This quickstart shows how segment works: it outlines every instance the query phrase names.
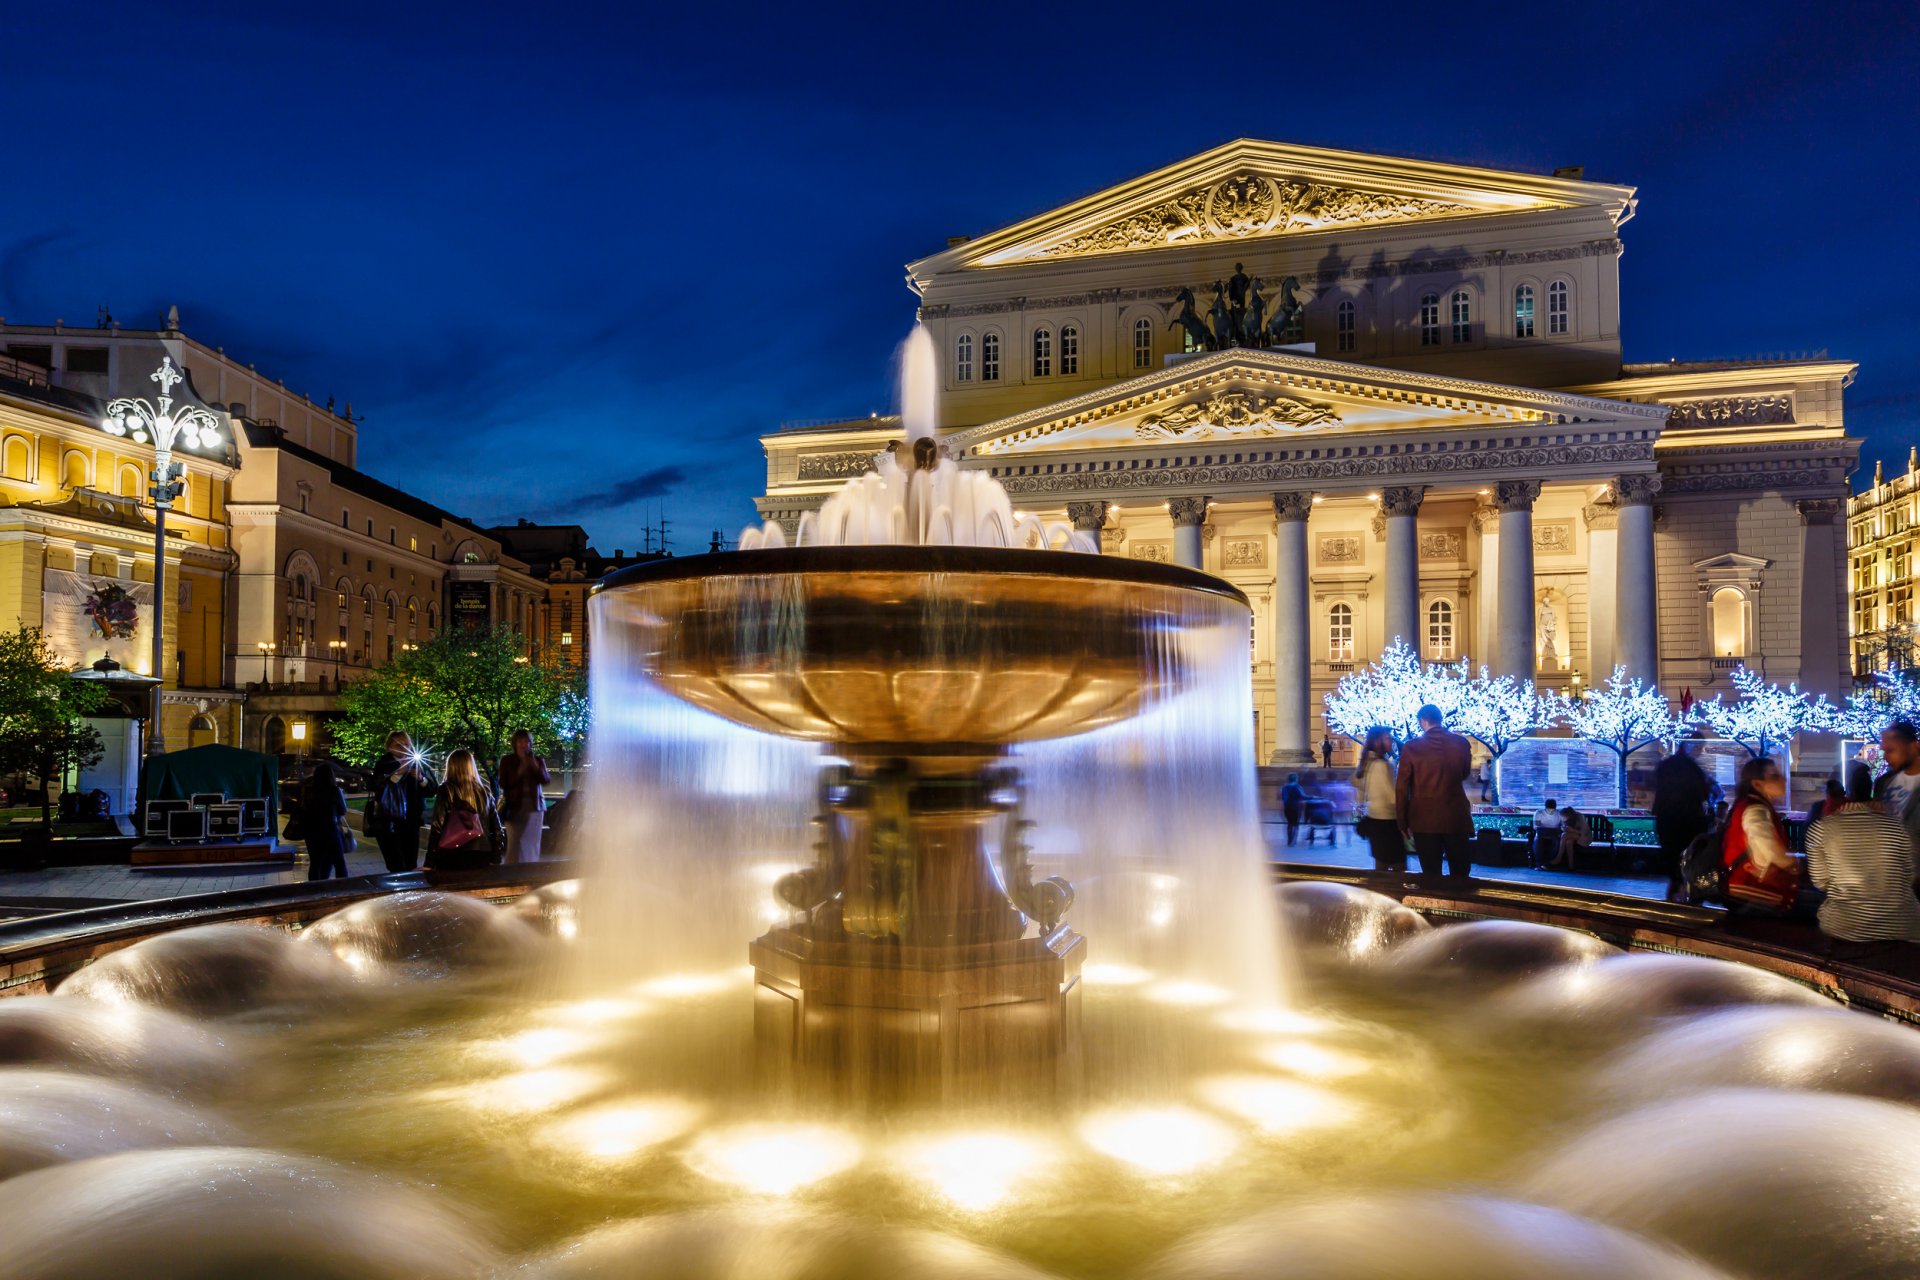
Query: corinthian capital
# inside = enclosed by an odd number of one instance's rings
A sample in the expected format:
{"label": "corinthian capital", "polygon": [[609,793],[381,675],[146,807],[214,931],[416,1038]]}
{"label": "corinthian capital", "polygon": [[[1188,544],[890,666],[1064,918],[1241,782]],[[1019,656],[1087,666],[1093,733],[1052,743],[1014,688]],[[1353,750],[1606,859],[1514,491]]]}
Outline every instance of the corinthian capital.
{"label": "corinthian capital", "polygon": [[1104,527],[1107,517],[1107,504],[1099,501],[1090,502],[1069,502],[1066,509],[1068,517],[1077,531],[1098,532]]}
{"label": "corinthian capital", "polygon": [[1276,520],[1284,522],[1308,520],[1312,505],[1312,496],[1310,492],[1301,491],[1278,492],[1271,496]]}
{"label": "corinthian capital", "polygon": [[1381,496],[1381,510],[1390,517],[1417,516],[1425,494],[1425,488],[1421,486],[1397,486],[1384,489]]}
{"label": "corinthian capital", "polygon": [[1169,508],[1174,526],[1194,526],[1204,524],[1209,500],[1204,496],[1196,497],[1176,497],[1170,501]]}
{"label": "corinthian capital", "polygon": [[1495,485],[1494,504],[1501,512],[1529,512],[1539,497],[1542,486],[1540,481],[1530,480],[1509,480],[1499,482]]}
{"label": "corinthian capital", "polygon": [[1610,483],[1610,494],[1615,506],[1650,505],[1661,488],[1660,476],[1653,474],[1629,474],[1617,478]]}
{"label": "corinthian capital", "polygon": [[1830,525],[1841,513],[1844,504],[1837,497],[1824,499],[1805,499],[1796,501],[1795,506],[1804,524],[1811,526],[1818,525]]}

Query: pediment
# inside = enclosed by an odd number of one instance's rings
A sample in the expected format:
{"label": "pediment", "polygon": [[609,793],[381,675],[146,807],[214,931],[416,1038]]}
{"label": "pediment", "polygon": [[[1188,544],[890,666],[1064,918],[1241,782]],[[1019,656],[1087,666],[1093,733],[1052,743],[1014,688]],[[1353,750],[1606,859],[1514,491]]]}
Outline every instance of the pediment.
{"label": "pediment", "polygon": [[1164,452],[1170,446],[1357,436],[1379,437],[1411,432],[1435,432],[1453,436],[1530,425],[1609,422],[1644,430],[1664,422],[1663,408],[1344,363],[1286,351],[1236,350],[1209,354],[1078,397],[946,435],[949,448],[980,459],[1137,449]]}
{"label": "pediment", "polygon": [[1617,223],[1631,215],[1634,189],[1614,185],[1241,139],[912,264],[908,270],[917,281],[954,269],[986,268],[1160,249],[1200,243],[1295,236],[1342,229],[1588,206],[1606,208]]}
{"label": "pediment", "polygon": [[1692,562],[1692,569],[1703,575],[1726,574],[1736,575],[1756,573],[1767,568],[1772,564],[1771,560],[1735,552],[1730,552]]}

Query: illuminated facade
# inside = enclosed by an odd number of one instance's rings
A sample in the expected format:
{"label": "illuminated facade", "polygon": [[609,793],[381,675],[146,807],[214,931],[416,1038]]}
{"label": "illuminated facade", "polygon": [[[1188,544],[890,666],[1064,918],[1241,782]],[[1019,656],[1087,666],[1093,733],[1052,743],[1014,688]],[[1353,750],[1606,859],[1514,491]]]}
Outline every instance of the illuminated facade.
{"label": "illuminated facade", "polygon": [[[1637,197],[1630,187],[1241,140],[910,264],[921,319],[941,352],[940,436],[963,465],[989,468],[1021,508],[1098,533],[1108,553],[1189,564],[1233,580],[1256,604],[1252,655],[1262,754],[1278,761],[1304,761],[1321,736],[1320,695],[1399,635],[1435,659],[1464,657],[1560,687],[1624,666],[1672,693],[1710,694],[1742,660],[1763,661],[1770,677],[1838,693],[1846,675],[1840,512],[1859,443],[1845,435],[1841,397],[1855,366],[1832,360],[1635,365],[1622,362],[1618,258]],[[857,419],[769,433],[763,516],[792,527],[898,431],[897,421]]]}
{"label": "illuminated facade", "polygon": [[1906,472],[1887,478],[1877,465],[1871,485],[1847,501],[1851,652],[1857,678],[1882,670],[1911,670],[1917,665],[1913,645],[1916,623],[1914,557],[1920,537],[1920,449],[1910,452]]}

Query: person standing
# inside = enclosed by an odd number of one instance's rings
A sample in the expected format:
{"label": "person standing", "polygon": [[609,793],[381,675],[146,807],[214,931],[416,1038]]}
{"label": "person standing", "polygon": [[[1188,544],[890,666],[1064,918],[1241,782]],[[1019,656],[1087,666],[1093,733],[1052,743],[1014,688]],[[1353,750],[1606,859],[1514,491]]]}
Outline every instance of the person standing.
{"label": "person standing", "polygon": [[1306,793],[1301,784],[1297,773],[1289,773],[1280,793],[1280,797],[1286,828],[1288,847],[1293,846],[1296,842],[1299,828],[1304,816]]}
{"label": "person standing", "polygon": [[330,877],[346,878],[348,874],[345,858],[345,837],[342,826],[347,810],[345,798],[330,761],[319,762],[301,787],[300,817],[309,859],[309,881],[324,880]]}
{"label": "person standing", "polygon": [[373,787],[366,814],[368,831],[376,838],[388,873],[414,871],[420,858],[420,832],[426,821],[428,799],[435,790],[435,780],[407,733],[395,730],[388,736],[384,753],[372,769]]}
{"label": "person standing", "polygon": [[1330,736],[1324,737],[1320,746],[1323,768],[1331,769],[1333,760],[1334,744]]}
{"label": "person standing", "polygon": [[1722,860],[1728,871],[1727,893],[1731,902],[1768,914],[1789,915],[1799,901],[1800,865],[1789,850],[1778,806],[1785,797],[1786,782],[1777,764],[1769,758],[1759,757],[1748,760],[1741,768],[1738,787],[1723,838]]}
{"label": "person standing", "polygon": [[1819,927],[1825,935],[1846,942],[1920,941],[1920,904],[1914,893],[1915,848],[1903,824],[1872,800],[1874,783],[1867,765],[1854,765],[1841,803],[1830,807],[1809,829],[1806,840],[1810,878],[1826,895],[1816,911]]}
{"label": "person standing", "polygon": [[1916,845],[1920,848],[1920,733],[1909,721],[1895,721],[1881,733],[1881,746],[1888,768],[1878,781],[1875,794],[1889,815],[1900,821]]}
{"label": "person standing", "polygon": [[1406,872],[1406,847],[1396,817],[1395,771],[1391,760],[1394,744],[1391,730],[1377,725],[1368,730],[1354,778],[1356,788],[1365,807],[1365,816],[1356,824],[1360,834],[1367,840],[1376,871]]}
{"label": "person standing", "polygon": [[512,751],[500,761],[498,771],[506,836],[505,860],[508,864],[540,861],[546,806],[543,787],[551,781],[551,774],[542,756],[533,753],[530,731],[520,728],[512,734]]}
{"label": "person standing", "polygon": [[1711,785],[1705,772],[1683,744],[1654,767],[1651,808],[1657,844],[1669,875],[1669,900],[1679,900],[1683,855],[1696,838],[1711,829]]}
{"label": "person standing", "polygon": [[473,752],[463,749],[452,752],[447,761],[446,778],[434,800],[427,844],[427,866],[436,869],[471,868],[498,862],[505,844],[495,798],[490,787],[480,778]]}
{"label": "person standing", "polygon": [[1402,832],[1410,838],[1423,879],[1436,879],[1445,856],[1447,876],[1457,879],[1470,875],[1471,810],[1464,788],[1472,766],[1472,753],[1467,739],[1445,729],[1442,713],[1431,703],[1420,708],[1416,716],[1422,732],[1402,745],[1396,787],[1396,814]]}

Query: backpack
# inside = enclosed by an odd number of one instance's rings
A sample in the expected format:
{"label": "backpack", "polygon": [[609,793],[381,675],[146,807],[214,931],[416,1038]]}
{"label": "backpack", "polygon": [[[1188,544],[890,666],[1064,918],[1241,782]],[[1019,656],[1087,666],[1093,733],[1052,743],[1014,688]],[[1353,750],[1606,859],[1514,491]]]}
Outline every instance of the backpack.
{"label": "backpack", "polygon": [[406,787],[395,773],[388,775],[385,781],[367,804],[365,814],[365,825],[371,831],[391,831],[394,826],[405,819],[408,811],[408,796]]}
{"label": "backpack", "polygon": [[1727,870],[1723,862],[1724,831],[1716,828],[1695,837],[1681,854],[1677,875],[1680,900],[1692,904],[1723,903],[1727,901]]}

